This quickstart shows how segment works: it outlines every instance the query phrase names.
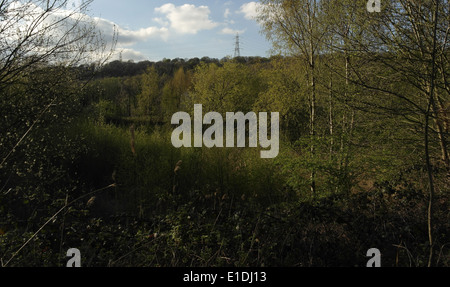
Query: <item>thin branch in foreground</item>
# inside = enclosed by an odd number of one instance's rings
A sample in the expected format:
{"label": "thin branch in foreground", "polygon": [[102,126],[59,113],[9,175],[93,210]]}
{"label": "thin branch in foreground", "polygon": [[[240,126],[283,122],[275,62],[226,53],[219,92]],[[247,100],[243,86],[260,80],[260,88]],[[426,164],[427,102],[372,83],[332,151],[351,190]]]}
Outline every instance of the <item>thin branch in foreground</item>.
{"label": "thin branch in foreground", "polygon": [[108,186],[94,191],[84,195],[80,197],[65,205],[49,219],[21,246],[4,265],[3,263],[3,259],[1,260],[2,262],[2,267],[7,267],[10,262],[19,254],[21,250],[27,246],[47,225],[57,217],[60,213],[73,204],[84,198],[92,195],[99,192],[106,190],[110,188],[116,187],[115,183]]}

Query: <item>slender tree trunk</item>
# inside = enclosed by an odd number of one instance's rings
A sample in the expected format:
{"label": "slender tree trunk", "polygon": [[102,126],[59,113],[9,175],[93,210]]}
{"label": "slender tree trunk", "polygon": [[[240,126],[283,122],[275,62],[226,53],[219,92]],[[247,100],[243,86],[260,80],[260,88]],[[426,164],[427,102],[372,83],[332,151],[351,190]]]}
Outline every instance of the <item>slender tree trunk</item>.
{"label": "slender tree trunk", "polygon": [[[342,129],[341,142],[340,153],[339,170],[346,172],[346,166],[348,150],[345,149],[345,136],[349,134],[349,129],[347,126],[347,110],[349,97],[348,88],[349,90],[350,69],[349,71],[350,63],[350,58],[347,52],[346,48],[344,52],[345,58],[345,78],[344,101],[344,110],[342,118]],[[352,130],[353,122],[353,115],[352,117],[350,127]],[[347,142],[348,144],[348,137]]]}
{"label": "slender tree trunk", "polygon": [[440,115],[440,111],[443,111],[443,107],[441,106],[438,107],[439,102],[437,98],[438,97],[434,97],[432,109],[433,107],[433,114],[434,122],[437,128],[437,132],[441,149],[441,154],[442,154],[441,158],[448,172],[449,170],[450,172],[450,161],[447,143],[447,139],[446,139],[444,123],[440,120],[441,116]]}
{"label": "slender tree trunk", "polygon": [[433,172],[431,163],[429,147],[429,129],[430,113],[432,108],[435,109],[436,103],[434,102],[436,93],[435,89],[435,85],[437,68],[436,62],[437,46],[437,32],[439,9],[439,0],[435,0],[435,10],[433,14],[433,45],[431,53],[431,72],[429,81],[428,92],[428,108],[427,112],[425,116],[425,152],[426,162],[429,184],[429,195],[428,218],[428,232],[430,248],[430,252],[429,256],[428,267],[432,267],[433,253],[433,217],[433,210],[435,191],[433,176]]}
{"label": "slender tree trunk", "polygon": [[432,166],[430,158],[429,149],[429,114],[425,114],[425,128],[424,135],[425,151],[426,165],[429,184],[429,200],[428,207],[427,222],[430,251],[429,256],[428,267],[431,267],[433,255],[433,237],[432,233],[433,227],[433,213],[434,191],[434,184]]}
{"label": "slender tree trunk", "polygon": [[[316,153],[315,148],[315,143],[316,129],[315,125],[316,109],[316,86],[315,63],[315,55],[314,44],[313,44],[315,40],[313,36],[314,26],[313,20],[315,13],[316,5],[315,0],[312,4],[313,8],[308,1],[308,17],[309,41],[309,65],[311,81],[310,86],[311,84],[310,115],[310,125],[311,147],[311,158],[314,162]],[[311,186],[310,186],[313,197],[315,197],[316,193],[316,171],[314,165],[311,174]]]}
{"label": "slender tree trunk", "polygon": [[[311,124],[312,130],[311,134],[313,143],[312,142],[311,149],[311,156],[314,161],[315,158],[315,153],[316,155],[315,146],[315,142],[314,144],[315,138],[315,132],[314,121],[312,121]],[[315,197],[316,193],[316,171],[314,166],[313,169],[311,173],[311,191],[314,197]],[[311,109],[313,113],[315,112],[315,108],[313,106],[312,109]],[[314,101],[316,100],[312,100],[312,103],[316,102]]]}
{"label": "slender tree trunk", "polygon": [[330,143],[330,161],[333,161],[334,145],[334,124],[333,119],[334,121],[333,102],[333,76],[331,71],[330,74],[329,93],[329,123]]}
{"label": "slender tree trunk", "polygon": [[[314,160],[316,152],[315,147],[315,141],[316,131],[315,126],[316,104],[316,81],[314,73],[314,61],[312,58],[311,74],[312,72],[311,81],[311,89],[310,111],[310,125],[311,147],[311,159]],[[313,167],[313,169],[311,173],[311,191],[314,197],[315,197],[316,191],[316,174],[315,167]]]}

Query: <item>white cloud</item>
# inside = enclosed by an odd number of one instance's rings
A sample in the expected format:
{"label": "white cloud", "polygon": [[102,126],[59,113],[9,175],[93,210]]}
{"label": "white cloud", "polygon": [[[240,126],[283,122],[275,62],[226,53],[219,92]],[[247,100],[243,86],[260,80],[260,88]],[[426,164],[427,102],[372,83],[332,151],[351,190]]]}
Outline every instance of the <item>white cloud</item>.
{"label": "white cloud", "polygon": [[228,18],[231,14],[231,13],[229,8],[226,8],[224,14],[224,18]]}
{"label": "white cloud", "polygon": [[165,15],[162,17],[157,17],[153,19],[159,26],[151,26],[137,30],[132,30],[123,28],[108,20],[100,18],[96,18],[97,26],[105,35],[112,35],[115,26],[118,33],[118,45],[127,46],[153,38],[158,38],[167,41],[173,33],[190,34],[195,34],[199,31],[204,30],[211,29],[217,26],[218,24],[211,21],[209,18],[210,11],[208,7],[204,6],[197,7],[193,5],[186,4],[181,6],[176,6],[170,3],[154,9],[155,11]]}
{"label": "white cloud", "polygon": [[153,20],[159,24],[160,25],[166,27],[170,25],[170,23],[166,20],[162,18],[154,18]]}
{"label": "white cloud", "polygon": [[82,7],[76,7],[75,4],[71,5],[69,10],[64,7],[60,7],[56,4],[55,8],[46,10],[32,1],[25,2],[19,1],[13,1],[4,3],[2,16],[8,20],[0,21],[0,29],[2,36],[0,40],[0,49],[3,57],[9,57],[9,55],[19,55],[20,57],[34,55],[43,55],[46,60],[53,61],[53,57],[44,56],[47,54],[55,56],[55,61],[67,64],[74,64],[84,59],[95,56],[102,53],[102,45],[93,25],[93,18],[83,13]]}
{"label": "white cloud", "polygon": [[146,28],[142,28],[138,30],[132,30],[123,28],[112,22],[106,19],[100,18],[94,18],[97,29],[105,36],[109,38],[113,37],[115,31],[118,35],[117,44],[120,45],[127,46],[153,38],[159,38],[165,40],[169,37],[169,30],[165,27],[160,27],[162,28],[151,26]]}
{"label": "white cloud", "polygon": [[198,6],[186,4],[181,6],[176,6],[169,3],[155,9],[154,11],[163,15],[152,19],[157,25],[147,27],[136,30],[123,28],[111,21],[101,18],[95,18],[96,26],[107,39],[112,39],[115,31],[118,34],[117,47],[111,59],[119,59],[121,56],[123,60],[143,61],[147,59],[144,54],[133,49],[132,45],[151,39],[160,39],[166,41],[172,36],[176,34],[195,34],[202,30],[208,30],[214,28],[220,24],[214,22],[209,18],[210,12],[209,8],[205,6]]}
{"label": "white cloud", "polygon": [[117,49],[114,53],[111,58],[111,61],[116,60],[122,59],[123,61],[127,61],[131,60],[137,62],[148,60],[148,58],[142,53],[138,51],[131,49]]}
{"label": "white cloud", "polygon": [[154,27],[143,28],[138,30],[128,30],[119,28],[118,32],[119,38],[119,43],[124,45],[133,44],[137,42],[144,41],[150,38],[160,38],[166,41],[169,36],[169,32],[168,29],[164,27],[160,28]]}
{"label": "white cloud", "polygon": [[221,31],[222,34],[236,35],[237,33],[241,34],[245,33],[246,30],[237,30],[226,27],[227,28],[223,28]]}
{"label": "white cloud", "polygon": [[170,24],[170,28],[176,32],[182,34],[196,34],[202,30],[209,30],[214,28],[218,26],[219,24],[212,21],[209,17],[209,15],[211,12],[207,6],[197,6],[190,4],[185,4],[181,6],[176,6],[173,4],[169,3],[155,9],[155,11],[164,15],[169,20]]}
{"label": "white cloud", "polygon": [[250,2],[242,5],[239,10],[238,13],[242,13],[247,20],[255,20],[258,14],[258,10],[261,9],[262,5],[261,3],[254,2]]}

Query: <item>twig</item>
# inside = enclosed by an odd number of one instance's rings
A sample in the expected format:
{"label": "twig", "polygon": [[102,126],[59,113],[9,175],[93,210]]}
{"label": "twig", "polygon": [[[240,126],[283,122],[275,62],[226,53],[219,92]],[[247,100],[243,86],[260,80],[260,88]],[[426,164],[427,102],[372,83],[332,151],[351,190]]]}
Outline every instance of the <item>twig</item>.
{"label": "twig", "polygon": [[437,267],[439,263],[443,252],[443,249],[448,245],[450,245],[450,243],[447,243],[441,246],[439,256],[437,260],[437,261],[436,265],[437,263]]}
{"label": "twig", "polygon": [[211,235],[219,219],[219,217],[220,217],[223,210],[223,209],[222,207],[217,217],[216,218],[214,223],[211,229],[210,234]]}
{"label": "twig", "polygon": [[258,230],[259,224],[260,224],[261,214],[258,218],[255,228],[253,232],[250,246],[248,251],[242,263],[243,265],[246,262],[253,248]]}
{"label": "twig", "polygon": [[[60,248],[59,253],[62,254],[62,251],[64,236],[65,222],[66,216],[68,212],[67,210],[64,214],[63,219],[63,220],[62,224],[60,228],[61,232],[60,239]],[[69,198],[69,195],[67,191],[66,195],[65,204],[67,206]]]}
{"label": "twig", "polygon": [[[409,262],[410,267],[412,267],[412,255],[408,248],[405,246],[393,244],[394,247],[400,248],[406,250],[408,256]],[[417,264],[418,263],[414,262],[416,265],[417,267]]]}
{"label": "twig", "polygon": [[[152,238],[154,239],[130,251],[124,255],[120,257],[116,260],[111,262],[109,262],[108,267],[112,267],[118,262],[132,254],[137,251],[147,246],[152,243],[154,243],[155,240],[157,240],[157,238]],[[137,244],[138,245],[146,241],[147,240],[144,240]]]}

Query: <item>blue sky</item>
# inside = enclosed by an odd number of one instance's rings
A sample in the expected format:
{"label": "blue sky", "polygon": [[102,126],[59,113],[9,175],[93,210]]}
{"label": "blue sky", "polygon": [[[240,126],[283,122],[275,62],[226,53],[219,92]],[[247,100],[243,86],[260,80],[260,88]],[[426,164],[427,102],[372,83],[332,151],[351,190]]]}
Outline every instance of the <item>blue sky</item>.
{"label": "blue sky", "polygon": [[241,56],[269,56],[270,44],[260,32],[260,26],[252,17],[255,13],[258,2],[252,1],[232,0],[228,1],[208,0],[176,0],[170,1],[150,0],[130,0],[126,1],[108,0],[95,0],[89,7],[89,15],[96,18],[100,30],[107,36],[115,25],[119,33],[117,51],[122,51],[122,59],[138,61],[144,60],[157,61],[164,59],[202,57],[221,58],[234,55],[235,36],[239,31],[241,52]]}

